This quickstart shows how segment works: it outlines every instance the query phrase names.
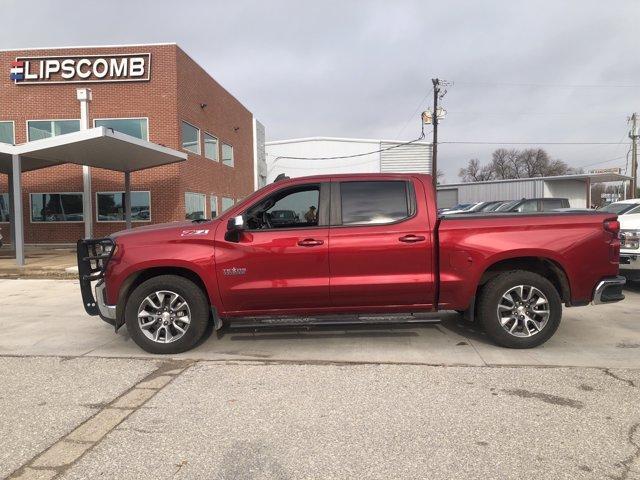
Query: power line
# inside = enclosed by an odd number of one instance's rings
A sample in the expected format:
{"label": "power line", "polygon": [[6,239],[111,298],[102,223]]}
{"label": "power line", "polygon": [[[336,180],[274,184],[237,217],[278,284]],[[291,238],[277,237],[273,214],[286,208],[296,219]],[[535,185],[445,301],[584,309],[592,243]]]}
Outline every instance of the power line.
{"label": "power line", "polygon": [[413,120],[414,120],[417,114],[427,99],[431,94],[433,90],[434,87],[432,87],[419,102],[416,108],[405,124],[400,131],[396,136],[396,138],[399,138],[404,131],[411,122]]}
{"label": "power line", "polygon": [[506,82],[459,82],[455,81],[455,86],[475,86],[482,87],[491,86],[500,87],[509,86],[522,87],[553,88],[640,88],[640,84],[571,84],[549,83],[528,83]]}
{"label": "power line", "polygon": [[438,143],[443,144],[456,144],[479,145],[619,145],[619,142],[547,142],[549,141],[543,142],[499,142],[491,141],[493,142],[475,141],[444,141]]}
{"label": "power line", "polygon": [[347,159],[360,157],[374,154],[413,144],[422,140],[425,138],[424,124],[421,117],[421,133],[419,137],[413,140],[407,142],[403,142],[387,147],[372,151],[349,155],[325,157],[304,157],[282,156],[277,156],[274,160],[269,171],[273,170],[277,162],[283,159],[294,160],[304,160],[319,161],[330,160]]}

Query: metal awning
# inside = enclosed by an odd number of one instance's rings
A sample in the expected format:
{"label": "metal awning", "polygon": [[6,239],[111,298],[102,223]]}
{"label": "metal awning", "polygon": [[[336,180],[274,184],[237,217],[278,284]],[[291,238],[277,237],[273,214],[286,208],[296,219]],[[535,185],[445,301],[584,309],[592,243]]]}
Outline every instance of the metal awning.
{"label": "metal awning", "polygon": [[18,154],[22,159],[22,171],[30,171],[61,164],[70,163],[123,172],[132,172],[187,160],[187,154],[121,133],[105,127],[98,127],[14,146],[0,143],[0,173],[11,174],[11,157]]}
{"label": "metal awning", "polygon": [[[124,173],[125,208],[125,219],[127,228],[131,228],[130,173],[155,167],[184,161],[188,158],[186,153],[175,150],[121,133],[105,127],[98,127],[17,145],[0,144],[0,172],[9,175],[11,215],[11,222],[18,265],[24,265],[24,235],[21,173],[69,163],[85,166],[100,168]],[[85,222],[88,226],[92,221],[91,206],[87,212],[85,208]],[[91,198],[85,199],[90,207]]]}

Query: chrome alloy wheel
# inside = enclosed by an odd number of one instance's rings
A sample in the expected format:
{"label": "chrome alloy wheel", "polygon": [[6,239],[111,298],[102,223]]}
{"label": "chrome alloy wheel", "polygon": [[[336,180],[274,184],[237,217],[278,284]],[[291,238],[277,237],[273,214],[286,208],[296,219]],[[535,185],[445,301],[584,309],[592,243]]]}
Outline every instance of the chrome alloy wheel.
{"label": "chrome alloy wheel", "polygon": [[546,325],[550,316],[550,307],[547,297],[538,289],[529,285],[519,285],[509,289],[502,295],[497,308],[497,313],[501,326],[510,334],[517,337],[530,337],[539,333]]}
{"label": "chrome alloy wheel", "polygon": [[170,343],[178,340],[186,333],[191,321],[191,314],[189,306],[185,300],[178,294],[170,291],[163,290],[157,291],[149,295],[142,301],[138,310],[138,325],[146,337],[155,342],[162,343]]}

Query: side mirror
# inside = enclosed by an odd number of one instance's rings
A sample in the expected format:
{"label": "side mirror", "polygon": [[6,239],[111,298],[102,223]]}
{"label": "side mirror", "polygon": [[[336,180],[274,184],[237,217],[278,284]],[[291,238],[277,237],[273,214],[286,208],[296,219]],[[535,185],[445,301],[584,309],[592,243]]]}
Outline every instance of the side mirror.
{"label": "side mirror", "polygon": [[238,215],[238,216],[233,217],[228,220],[227,227],[228,232],[240,232],[244,230],[245,228],[245,224],[244,219],[242,215]]}

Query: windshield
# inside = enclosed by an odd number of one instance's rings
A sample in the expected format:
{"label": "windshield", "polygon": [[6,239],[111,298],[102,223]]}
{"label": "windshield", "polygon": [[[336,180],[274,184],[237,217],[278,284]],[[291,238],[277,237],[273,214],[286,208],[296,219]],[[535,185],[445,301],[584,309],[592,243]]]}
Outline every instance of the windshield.
{"label": "windshield", "polygon": [[512,202],[507,202],[499,206],[495,211],[505,211],[509,210],[513,207],[519,203],[519,201],[510,201]]}
{"label": "windshield", "polygon": [[616,202],[605,206],[598,209],[600,211],[618,214],[618,215],[630,212],[630,211],[635,209],[636,207],[640,207],[640,204],[634,203]]}

